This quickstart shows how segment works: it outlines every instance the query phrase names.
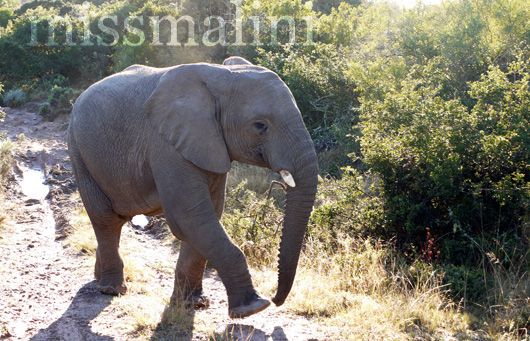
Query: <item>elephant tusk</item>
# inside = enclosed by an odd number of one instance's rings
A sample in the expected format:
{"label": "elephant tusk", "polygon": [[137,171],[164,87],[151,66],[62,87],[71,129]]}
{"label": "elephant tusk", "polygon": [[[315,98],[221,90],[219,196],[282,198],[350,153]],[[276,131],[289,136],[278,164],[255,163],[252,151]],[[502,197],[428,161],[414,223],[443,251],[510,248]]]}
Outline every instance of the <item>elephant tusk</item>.
{"label": "elephant tusk", "polygon": [[280,170],[279,173],[286,184],[291,187],[295,187],[296,185],[296,184],[290,172],[286,170]]}

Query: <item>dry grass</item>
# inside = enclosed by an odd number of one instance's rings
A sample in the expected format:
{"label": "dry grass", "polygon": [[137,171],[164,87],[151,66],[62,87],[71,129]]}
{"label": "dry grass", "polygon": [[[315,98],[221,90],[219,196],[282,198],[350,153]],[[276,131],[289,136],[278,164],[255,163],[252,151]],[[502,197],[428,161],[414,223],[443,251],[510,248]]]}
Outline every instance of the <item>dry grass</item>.
{"label": "dry grass", "polygon": [[[470,336],[469,325],[469,317],[464,313],[447,297],[439,275],[435,270],[427,266],[420,270],[412,269],[401,262],[390,245],[370,240],[354,240],[341,235],[341,248],[331,255],[321,250],[318,242],[310,241],[301,259],[296,281],[286,304],[287,310],[313,319],[320,324],[332,327],[340,332],[340,339],[380,339],[403,340],[416,337],[425,338],[438,338]],[[275,269],[270,269],[262,272],[255,276],[260,286],[268,289],[266,294],[272,294],[276,285],[273,281]]]}
{"label": "dry grass", "polygon": [[97,244],[93,229],[88,216],[85,209],[81,209],[75,214],[74,214],[70,220],[70,223],[72,227],[72,232],[68,235],[66,239],[66,243],[70,245],[74,249],[79,252],[84,253],[90,255],[95,255],[97,246]]}
{"label": "dry grass", "polygon": [[[1,212],[4,212],[4,199],[3,186],[12,169],[12,152],[13,144],[7,139],[0,135],[0,206]],[[0,226],[1,226],[6,217],[0,212]],[[1,117],[1,111],[0,113],[0,119]]]}
{"label": "dry grass", "polygon": [[268,189],[272,180],[278,180],[281,178],[277,174],[272,172],[268,169],[263,168],[240,163],[234,162],[227,177],[227,187],[232,188],[238,186],[243,181],[245,181],[245,188],[260,194],[265,193]]}
{"label": "dry grass", "polygon": [[4,181],[10,173],[12,166],[12,151],[13,145],[8,139],[4,139],[0,134],[0,181]]}
{"label": "dry grass", "polygon": [[[487,306],[490,317],[486,328],[489,335],[499,340],[526,339],[530,338],[530,279],[528,267],[530,252],[520,253],[518,249],[514,249],[509,253],[501,244],[496,251],[485,254],[484,262],[492,274],[493,279],[490,283]],[[497,257],[498,253],[509,260],[505,266]]]}

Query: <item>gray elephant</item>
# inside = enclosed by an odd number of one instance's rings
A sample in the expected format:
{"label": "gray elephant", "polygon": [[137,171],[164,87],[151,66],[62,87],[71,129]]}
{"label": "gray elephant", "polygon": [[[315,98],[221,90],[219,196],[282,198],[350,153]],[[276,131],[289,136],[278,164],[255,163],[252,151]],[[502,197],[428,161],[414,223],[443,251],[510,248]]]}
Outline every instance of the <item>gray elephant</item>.
{"label": "gray elephant", "polygon": [[182,241],[176,271],[173,299],[184,299],[199,305],[206,300],[202,295],[202,277],[207,261],[216,269],[227,291],[229,317],[246,317],[266,308],[271,302],[260,297],[254,288],[244,254],[229,238],[219,220],[224,206],[226,177],[233,160],[269,168],[281,175],[287,184],[286,209],[279,253],[278,286],[273,302],[277,305],[283,304],[292,286],[308,220],[314,202],[317,183],[318,167],[314,147],[291,92],[282,80],[272,71],[252,64],[240,57],[230,57],[223,65],[200,63],[161,68],[134,65],[93,85],[80,95],[73,108],[69,129],[68,146],[81,197],[94,229],[98,244],[96,253],[95,276],[103,293],[116,295],[126,293],[123,271],[123,263],[118,250],[122,225],[137,214],[154,215],[163,213],[173,234]]}

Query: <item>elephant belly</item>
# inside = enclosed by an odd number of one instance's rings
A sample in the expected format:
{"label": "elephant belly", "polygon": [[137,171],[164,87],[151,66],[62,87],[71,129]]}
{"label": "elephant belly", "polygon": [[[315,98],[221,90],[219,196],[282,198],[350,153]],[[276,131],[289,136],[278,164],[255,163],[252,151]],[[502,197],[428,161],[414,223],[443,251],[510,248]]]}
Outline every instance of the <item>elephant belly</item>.
{"label": "elephant belly", "polygon": [[160,202],[156,192],[150,193],[130,191],[122,192],[122,194],[112,198],[112,205],[115,212],[121,216],[130,217],[141,214],[150,216],[162,213]]}

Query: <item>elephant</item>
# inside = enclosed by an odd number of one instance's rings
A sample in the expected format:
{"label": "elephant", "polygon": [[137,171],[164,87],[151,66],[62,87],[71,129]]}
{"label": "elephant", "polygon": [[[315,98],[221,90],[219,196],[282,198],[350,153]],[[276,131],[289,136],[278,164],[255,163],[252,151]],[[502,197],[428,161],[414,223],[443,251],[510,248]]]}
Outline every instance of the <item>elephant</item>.
{"label": "elephant", "polygon": [[254,288],[245,256],[229,237],[220,221],[224,206],[226,179],[232,160],[266,168],[280,174],[286,184],[285,212],[278,258],[278,281],[276,293],[272,300],[278,306],[284,303],[292,287],[308,221],[315,200],[318,172],[316,151],[291,91],[275,72],[238,57],[230,57],[221,64],[205,63],[185,64],[163,68],[133,65],[90,86],[76,100],[72,110],[68,131],[68,149],[81,198],[94,230],[97,242],[94,274],[100,290],[104,294],[117,295],[126,294],[122,260],[118,252],[122,225],[137,215],[164,215],[171,231],[181,242],[175,273],[175,283],[172,300],[180,299],[198,307],[206,305],[208,301],[201,290],[206,261],[216,270],[226,290],[228,299],[228,313],[231,318],[242,318],[261,311],[270,305],[269,299],[263,298]]}

